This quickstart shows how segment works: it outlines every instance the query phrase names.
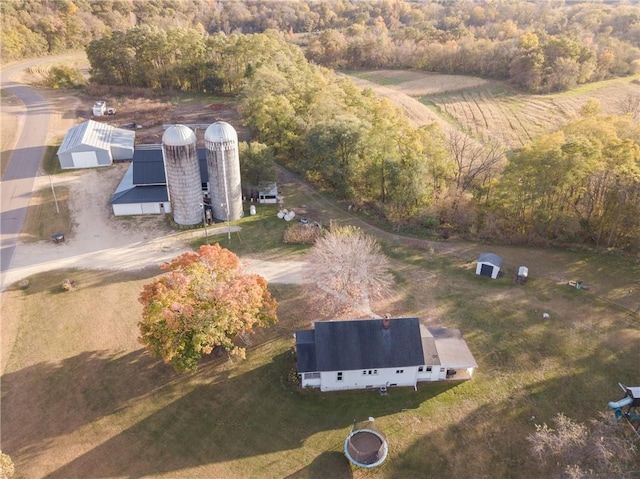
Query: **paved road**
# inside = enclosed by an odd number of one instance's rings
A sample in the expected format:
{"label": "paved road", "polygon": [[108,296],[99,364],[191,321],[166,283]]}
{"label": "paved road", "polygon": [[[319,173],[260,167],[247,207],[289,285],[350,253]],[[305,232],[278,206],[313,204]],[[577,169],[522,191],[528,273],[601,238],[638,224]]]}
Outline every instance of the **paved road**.
{"label": "paved road", "polygon": [[50,122],[50,107],[46,100],[31,88],[10,80],[12,75],[24,69],[42,62],[42,58],[18,64],[2,70],[0,76],[1,86],[4,91],[18,97],[24,104],[24,122],[16,116],[15,121],[22,123],[23,127],[20,135],[0,184],[1,193],[0,206],[0,272],[6,271],[10,266],[13,256],[18,236],[22,228],[28,204],[31,196],[36,175],[45,150],[46,141]]}

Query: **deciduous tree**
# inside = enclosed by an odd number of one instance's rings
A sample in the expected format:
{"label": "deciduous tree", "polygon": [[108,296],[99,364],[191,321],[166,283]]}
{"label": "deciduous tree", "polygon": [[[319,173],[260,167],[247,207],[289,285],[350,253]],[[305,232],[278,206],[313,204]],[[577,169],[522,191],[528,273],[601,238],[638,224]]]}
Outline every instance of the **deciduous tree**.
{"label": "deciduous tree", "polygon": [[275,324],[277,303],[270,295],[265,279],[258,275],[242,273],[237,255],[217,245],[202,245],[197,252],[188,252],[163,265],[168,272],[143,287],[139,300],[143,306],[142,320],[138,324],[140,331],[140,340],[151,354],[161,357],[178,371],[196,370],[199,359],[219,347],[236,356],[244,357],[246,350],[236,343],[238,336],[251,333],[257,328]]}
{"label": "deciduous tree", "polygon": [[380,247],[374,238],[366,235],[357,227],[347,226],[336,229],[317,241],[308,256],[309,266],[307,270],[309,282],[312,286],[311,294],[327,313],[333,314],[350,309],[370,316],[375,314],[371,311],[370,299],[381,296],[388,292],[392,282],[388,258],[381,252]]}
{"label": "deciduous tree", "polygon": [[620,479],[635,477],[639,471],[633,467],[633,461],[637,447],[632,439],[625,437],[623,427],[612,415],[601,415],[591,420],[589,425],[578,423],[560,413],[553,418],[555,429],[544,424],[536,426],[537,431],[528,437],[532,454],[541,464],[550,467],[546,472],[554,475],[544,477],[564,477],[572,479],[591,477],[595,478]]}

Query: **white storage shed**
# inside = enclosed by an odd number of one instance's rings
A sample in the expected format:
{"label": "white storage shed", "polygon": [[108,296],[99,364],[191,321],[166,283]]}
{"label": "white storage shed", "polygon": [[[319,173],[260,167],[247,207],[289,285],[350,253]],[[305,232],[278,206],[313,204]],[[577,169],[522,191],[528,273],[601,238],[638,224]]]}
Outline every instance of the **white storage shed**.
{"label": "white storage shed", "polygon": [[477,275],[489,277],[493,279],[497,278],[500,272],[501,267],[503,260],[500,256],[492,253],[482,253],[479,257],[477,261],[476,273]]}

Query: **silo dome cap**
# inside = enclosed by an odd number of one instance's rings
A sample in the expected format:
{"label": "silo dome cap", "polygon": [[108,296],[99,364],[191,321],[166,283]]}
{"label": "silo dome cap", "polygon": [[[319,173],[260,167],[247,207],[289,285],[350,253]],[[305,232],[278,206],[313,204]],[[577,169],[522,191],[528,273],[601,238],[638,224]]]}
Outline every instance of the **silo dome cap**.
{"label": "silo dome cap", "polygon": [[225,122],[220,121],[212,124],[206,130],[204,135],[205,141],[212,142],[229,142],[233,141],[237,142],[237,134],[234,128],[229,124]]}
{"label": "silo dome cap", "polygon": [[194,132],[187,126],[178,124],[170,127],[164,132],[162,139],[162,143],[171,146],[179,146],[191,144],[196,142],[196,136]]}

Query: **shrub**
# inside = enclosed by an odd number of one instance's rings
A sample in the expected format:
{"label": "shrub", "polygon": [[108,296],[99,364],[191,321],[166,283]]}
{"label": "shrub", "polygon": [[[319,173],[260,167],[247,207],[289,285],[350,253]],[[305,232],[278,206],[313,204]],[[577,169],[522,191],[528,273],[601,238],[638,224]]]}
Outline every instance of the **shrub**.
{"label": "shrub", "polygon": [[284,233],[284,243],[314,244],[322,235],[322,229],[313,223],[307,224],[296,223],[290,226]]}

